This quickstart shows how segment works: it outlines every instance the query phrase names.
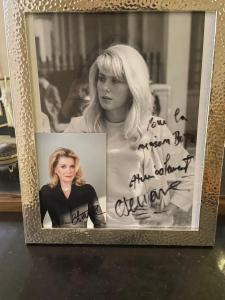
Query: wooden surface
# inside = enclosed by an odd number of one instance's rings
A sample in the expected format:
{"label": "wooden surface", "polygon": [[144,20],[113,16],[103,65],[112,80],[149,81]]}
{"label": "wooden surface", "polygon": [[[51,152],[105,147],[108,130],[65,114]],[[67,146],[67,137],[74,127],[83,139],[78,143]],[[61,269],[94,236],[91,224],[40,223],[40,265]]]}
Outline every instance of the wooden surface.
{"label": "wooden surface", "polygon": [[93,246],[50,245],[46,246],[41,245],[25,246],[24,239],[22,216],[18,213],[0,213],[0,264],[1,268],[0,277],[0,300],[47,300],[51,299],[58,300],[83,300],[94,299],[103,300],[107,299],[152,300],[224,300],[225,290],[224,278],[225,270],[224,262],[225,252],[225,218],[219,217],[217,227],[216,243],[214,248],[173,247]]}
{"label": "wooden surface", "polygon": [[0,212],[20,212],[22,211],[21,198],[21,197],[17,195],[1,194],[0,195]]}

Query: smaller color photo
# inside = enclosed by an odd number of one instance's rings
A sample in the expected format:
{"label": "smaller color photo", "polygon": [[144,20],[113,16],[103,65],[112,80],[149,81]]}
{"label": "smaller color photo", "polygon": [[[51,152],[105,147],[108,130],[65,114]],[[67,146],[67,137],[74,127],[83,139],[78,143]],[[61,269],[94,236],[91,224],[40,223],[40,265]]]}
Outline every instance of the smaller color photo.
{"label": "smaller color photo", "polygon": [[42,227],[46,228],[104,228],[106,223],[106,149],[105,134],[75,134],[77,133],[57,134],[40,133],[36,135],[36,140],[39,180],[39,194]]}

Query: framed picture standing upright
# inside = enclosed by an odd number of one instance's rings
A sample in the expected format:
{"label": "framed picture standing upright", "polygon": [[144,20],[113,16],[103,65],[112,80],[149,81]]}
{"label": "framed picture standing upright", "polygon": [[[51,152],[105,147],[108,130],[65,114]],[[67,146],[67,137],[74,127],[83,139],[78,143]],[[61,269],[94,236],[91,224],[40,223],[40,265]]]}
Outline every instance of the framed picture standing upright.
{"label": "framed picture standing upright", "polygon": [[25,235],[26,243],[119,244],[144,245],[185,245],[208,246],[214,244],[224,141],[224,118],[225,114],[223,94],[224,62],[224,2],[198,1],[78,1],[38,1],[14,0],[4,3],[12,95],[14,104]]}

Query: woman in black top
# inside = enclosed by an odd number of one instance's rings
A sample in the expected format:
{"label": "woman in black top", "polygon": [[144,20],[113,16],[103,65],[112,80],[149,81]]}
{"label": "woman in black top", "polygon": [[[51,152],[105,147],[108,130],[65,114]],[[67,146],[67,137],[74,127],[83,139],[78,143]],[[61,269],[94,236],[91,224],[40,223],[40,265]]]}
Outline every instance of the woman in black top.
{"label": "woman in black top", "polygon": [[41,217],[42,223],[47,210],[51,219],[53,227],[71,227],[86,228],[88,217],[92,220],[95,228],[100,228],[105,227],[105,220],[94,188],[90,184],[86,184],[82,176],[82,171],[80,165],[79,159],[71,149],[59,148],[52,153],[49,160],[49,171],[51,180],[49,184],[43,186],[40,191],[40,199]]}

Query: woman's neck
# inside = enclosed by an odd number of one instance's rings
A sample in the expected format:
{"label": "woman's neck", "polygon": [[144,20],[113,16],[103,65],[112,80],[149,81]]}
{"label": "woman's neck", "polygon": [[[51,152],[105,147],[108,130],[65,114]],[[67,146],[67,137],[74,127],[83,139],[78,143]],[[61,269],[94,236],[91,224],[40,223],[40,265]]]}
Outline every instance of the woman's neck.
{"label": "woman's neck", "polygon": [[60,182],[60,183],[62,190],[66,190],[71,188],[72,183],[64,182]]}
{"label": "woman's neck", "polygon": [[124,122],[127,116],[128,110],[127,108],[121,108],[116,110],[110,111],[106,111],[105,109],[104,114],[104,119],[105,117],[106,121],[108,121],[112,123],[119,123]]}

